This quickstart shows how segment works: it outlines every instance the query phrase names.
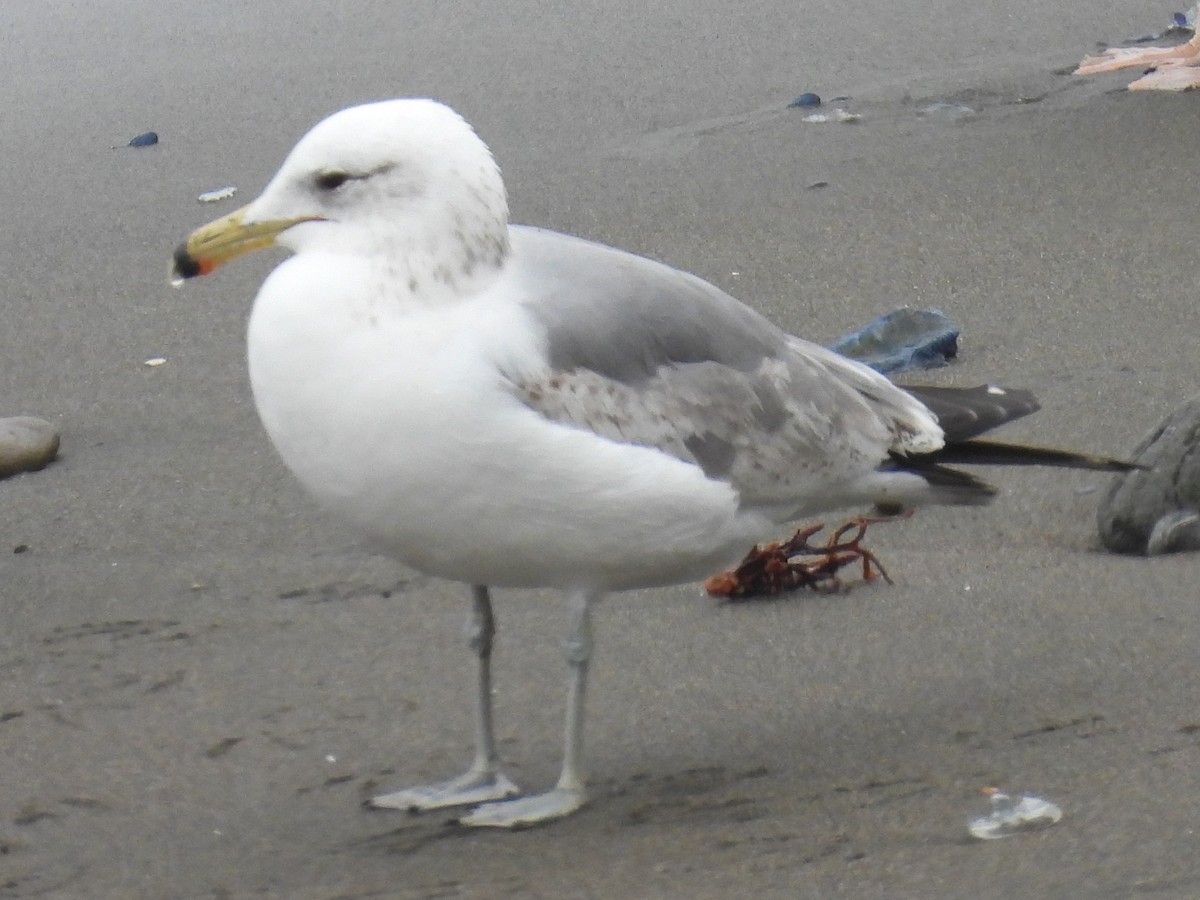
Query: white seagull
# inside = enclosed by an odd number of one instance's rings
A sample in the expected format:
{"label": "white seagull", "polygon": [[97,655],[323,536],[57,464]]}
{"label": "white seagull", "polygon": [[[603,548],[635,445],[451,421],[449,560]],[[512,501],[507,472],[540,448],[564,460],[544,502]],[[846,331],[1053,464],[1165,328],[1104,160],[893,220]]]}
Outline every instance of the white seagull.
{"label": "white seagull", "polygon": [[[980,432],[1038,407],[1028,392],[996,389],[901,389],[870,369],[784,331],[698,277],[644,258],[559,233],[509,223],[505,186],[488,148],[456,112],[430,99],[400,99],[344,109],[319,123],[297,144],[261,195],[244,208],[193,233],[174,255],[177,280],[207,273],[234,256],[278,243],[294,252],[267,277],[255,300],[248,327],[248,363],[255,401],[266,430],[285,463],[319,502],[358,528],[375,545],[416,570],[473,585],[470,647],[478,662],[475,759],[462,777],[376,797],[375,805],[412,810],[481,804],[459,821],[469,825],[518,826],[564,817],[584,804],[583,701],[592,646],[591,611],[605,592],[693,581],[731,563],[778,526],[815,513],[855,505],[977,504],[989,501],[995,489],[943,462],[1030,463],[1113,469],[1124,464],[1081,454],[973,440]],[[522,797],[500,768],[492,726],[490,659],[494,628],[489,587],[562,589],[572,619],[564,650],[570,674],[563,767],[555,788]]]}

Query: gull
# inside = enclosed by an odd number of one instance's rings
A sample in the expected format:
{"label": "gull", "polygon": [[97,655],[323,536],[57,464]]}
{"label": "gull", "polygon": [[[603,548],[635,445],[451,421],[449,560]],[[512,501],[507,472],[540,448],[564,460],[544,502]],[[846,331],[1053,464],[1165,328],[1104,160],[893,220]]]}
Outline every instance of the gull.
{"label": "gull", "polygon": [[[509,223],[505,185],[488,148],[459,114],[431,99],[400,99],[347,108],[318,123],[301,139],[256,201],[194,232],[174,254],[175,281],[206,274],[239,255],[276,244],[293,252],[267,276],[254,302],[248,325],[248,368],[257,411],[280,457],[317,501],[360,531],[372,545],[418,571],[472,585],[469,645],[475,660],[475,758],[462,777],[374,797],[374,806],[414,810],[475,805],[460,821],[468,825],[511,827],[551,821],[586,803],[583,720],[594,606],[608,592],[694,581],[730,563],[771,530],[817,512],[867,503],[889,508],[988,502],[996,490],[946,462],[1031,463],[1118,470],[1125,464],[1084,454],[977,440],[978,434],[1038,407],[1029,392],[994,387],[901,389],[869,368],[787,333],[716,287],[667,265],[564,234]],[[492,587],[561,589],[566,598],[570,624],[564,647],[569,676],[562,775],[548,792],[523,796],[501,768],[491,721]]]}

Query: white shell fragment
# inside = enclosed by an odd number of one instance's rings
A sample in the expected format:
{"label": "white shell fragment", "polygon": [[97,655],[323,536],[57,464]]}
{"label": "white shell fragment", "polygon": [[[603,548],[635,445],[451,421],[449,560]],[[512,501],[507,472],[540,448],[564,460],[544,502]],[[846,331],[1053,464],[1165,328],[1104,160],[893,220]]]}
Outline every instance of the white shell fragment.
{"label": "white shell fragment", "polygon": [[220,201],[232,197],[238,190],[236,186],[228,186],[223,188],[212,190],[201,194],[198,198],[199,202],[208,203]]}
{"label": "white shell fragment", "polygon": [[813,113],[802,118],[801,121],[807,123],[826,123],[830,122],[851,123],[855,123],[860,121],[862,117],[860,114],[847,112],[846,110],[840,108],[836,108],[828,112]]}
{"label": "white shell fragment", "polygon": [[23,472],[42,468],[55,458],[59,447],[60,435],[49,422],[35,417],[20,416],[0,419],[0,478]]}
{"label": "white shell fragment", "polygon": [[994,789],[988,789],[992,809],[989,815],[972,819],[967,825],[970,835],[981,840],[992,840],[1010,836],[1017,833],[1038,830],[1051,826],[1060,821],[1063,815],[1061,808],[1054,803],[1032,795],[1025,795],[1014,801],[1010,795]]}
{"label": "white shell fragment", "polygon": [[167,360],[162,357],[153,357],[155,358],[150,358],[144,361],[144,365],[148,367],[157,367],[165,364]]}

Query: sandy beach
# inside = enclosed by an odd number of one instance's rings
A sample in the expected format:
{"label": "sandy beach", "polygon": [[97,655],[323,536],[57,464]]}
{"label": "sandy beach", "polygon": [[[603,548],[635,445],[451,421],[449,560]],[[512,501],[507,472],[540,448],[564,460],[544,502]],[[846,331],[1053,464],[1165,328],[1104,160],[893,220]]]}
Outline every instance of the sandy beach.
{"label": "sandy beach", "polygon": [[[960,361],[915,381],[967,385],[989,381],[1034,389],[1044,408],[1001,436],[1126,455],[1168,411],[1200,392],[1191,152],[1200,140],[1200,96],[1125,93],[1134,73],[1077,78],[1066,73],[1095,46],[1164,29],[1172,8],[1116,3],[968,5],[944,2],[587,4],[418,2],[278,5],[90,0],[65,6],[8,0],[0,40],[4,87],[0,415],[42,415],[62,430],[60,461],[0,485],[0,898],[829,898],[1200,898],[1199,557],[1125,558],[1099,552],[1094,511],[1110,476],[1046,470],[985,472],[1002,492],[990,508],[929,509],[869,536],[896,583],[745,605],[719,604],[694,585],[616,595],[601,605],[587,723],[594,799],[575,817],[517,834],[448,827],[447,816],[366,811],[371,793],[458,772],[470,754],[469,659],[461,635],[468,593],[366,552],[344,526],[312,504],[277,459],[258,423],[245,374],[244,326],[254,293],[280,255],[260,254],[178,291],[166,281],[171,250],[191,229],[254,198],[299,136],[333,109],[386,96],[433,95],[460,110],[492,147],[505,173],[514,219],[598,239],[700,274],[798,334],[824,342],[902,304],[942,308],[964,330]],[[563,608],[553,593],[501,592],[496,667],[498,727],[509,772],[530,789],[552,784],[560,765]],[[985,844],[966,835],[988,785],[1053,799],[1065,812],[1058,826]],[[857,124],[806,124],[789,100],[812,90],[862,116]],[[200,205],[200,192],[236,185],[234,199]],[[154,147],[123,146],[147,129],[161,136]]]}

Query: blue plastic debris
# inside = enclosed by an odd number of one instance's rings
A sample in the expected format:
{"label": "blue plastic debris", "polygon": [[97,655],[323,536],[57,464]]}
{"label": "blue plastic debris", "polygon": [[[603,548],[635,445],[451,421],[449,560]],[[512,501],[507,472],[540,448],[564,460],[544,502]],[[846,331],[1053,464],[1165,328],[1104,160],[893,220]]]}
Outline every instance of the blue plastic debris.
{"label": "blue plastic debris", "polygon": [[820,106],[822,102],[820,97],[816,93],[810,92],[805,92],[797,97],[789,104],[789,108],[803,107],[815,107]]}
{"label": "blue plastic debris", "polygon": [[1164,38],[1175,37],[1195,33],[1197,21],[1200,16],[1200,3],[1196,3],[1186,12],[1173,12],[1170,25],[1163,31],[1159,33],[1145,35],[1125,42],[1126,43],[1138,44],[1156,42]]}
{"label": "blue plastic debris", "polygon": [[957,355],[959,328],[938,309],[920,310],[904,307],[883,315],[860,329],[844,336],[830,345],[830,349],[863,363],[884,374],[890,374],[941,367]]}
{"label": "blue plastic debris", "polygon": [[133,147],[141,147],[150,146],[158,143],[159,137],[155,132],[151,131],[136,136],[130,140],[128,146]]}
{"label": "blue plastic debris", "polygon": [[1196,30],[1197,20],[1200,15],[1200,3],[1196,3],[1185,13],[1179,12],[1175,12],[1172,17],[1172,29],[1185,32],[1193,32]]}

